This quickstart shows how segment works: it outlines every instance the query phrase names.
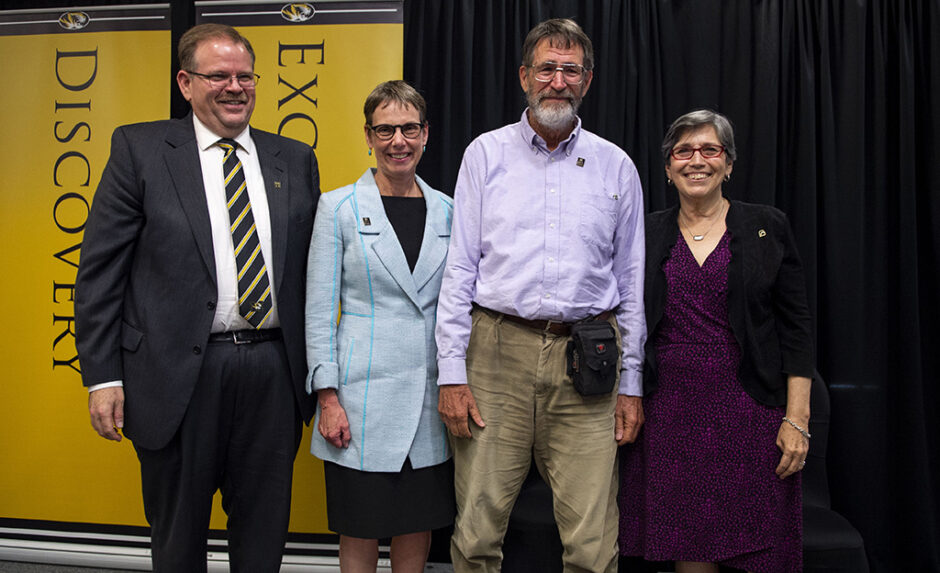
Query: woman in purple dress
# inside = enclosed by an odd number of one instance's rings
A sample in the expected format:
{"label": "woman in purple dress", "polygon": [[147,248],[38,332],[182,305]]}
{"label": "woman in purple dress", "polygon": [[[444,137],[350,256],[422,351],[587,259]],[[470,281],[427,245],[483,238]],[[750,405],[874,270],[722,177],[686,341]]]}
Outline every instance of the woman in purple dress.
{"label": "woman in purple dress", "polygon": [[736,154],[731,123],[718,113],[701,109],[679,117],[668,130],[662,147],[666,176],[678,191],[679,206],[646,217],[647,255],[645,304],[649,331],[644,379],[646,423],[637,442],[622,449],[620,553],[657,561],[675,561],[677,573],[717,572],[720,564],[757,573],[792,573],[802,569],[800,473],[808,451],[809,398],[813,365],[811,323],[800,260],[785,215],[772,207],[732,201],[722,196],[722,183],[730,179]]}

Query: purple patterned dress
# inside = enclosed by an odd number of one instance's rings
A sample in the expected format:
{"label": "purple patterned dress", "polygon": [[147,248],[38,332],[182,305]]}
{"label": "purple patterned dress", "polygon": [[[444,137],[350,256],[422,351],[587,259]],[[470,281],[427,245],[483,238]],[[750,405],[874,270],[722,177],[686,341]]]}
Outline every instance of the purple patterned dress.
{"label": "purple patterned dress", "polygon": [[727,269],[730,258],[730,231],[726,233],[700,268],[681,234],[663,267],[668,284],[664,315],[655,335],[659,376],[658,389],[643,401],[646,421],[637,443],[621,449],[620,550],[623,555],[638,555],[652,561],[695,561],[714,562],[758,573],[788,573],[802,570],[800,473],[781,481],[774,472],[781,455],[775,441],[785,409],[761,405],[746,393],[736,378],[741,352],[729,325],[727,305]]}

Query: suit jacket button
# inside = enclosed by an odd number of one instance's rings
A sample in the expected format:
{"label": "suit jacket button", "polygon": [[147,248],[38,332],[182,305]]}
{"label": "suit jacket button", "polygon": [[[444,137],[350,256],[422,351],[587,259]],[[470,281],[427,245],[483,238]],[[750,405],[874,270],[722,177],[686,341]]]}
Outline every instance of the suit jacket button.
{"label": "suit jacket button", "polygon": [[208,310],[212,311],[215,310],[216,307],[216,303],[213,301],[209,301],[207,304],[207,306]]}
{"label": "suit jacket button", "polygon": [[197,355],[201,354],[201,348],[199,345],[195,345],[192,350],[193,354]]}

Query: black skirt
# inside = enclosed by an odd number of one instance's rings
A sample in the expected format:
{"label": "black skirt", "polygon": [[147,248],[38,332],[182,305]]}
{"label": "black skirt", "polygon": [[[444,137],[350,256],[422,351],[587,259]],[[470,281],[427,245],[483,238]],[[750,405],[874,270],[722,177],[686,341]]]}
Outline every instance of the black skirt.
{"label": "black skirt", "polygon": [[453,480],[454,474],[452,459],[437,465],[415,470],[407,458],[401,472],[366,472],[349,468],[330,462],[324,462],[327,504],[328,523],[331,530],[340,534],[358,538],[379,539],[441,528],[453,523],[456,510]]}

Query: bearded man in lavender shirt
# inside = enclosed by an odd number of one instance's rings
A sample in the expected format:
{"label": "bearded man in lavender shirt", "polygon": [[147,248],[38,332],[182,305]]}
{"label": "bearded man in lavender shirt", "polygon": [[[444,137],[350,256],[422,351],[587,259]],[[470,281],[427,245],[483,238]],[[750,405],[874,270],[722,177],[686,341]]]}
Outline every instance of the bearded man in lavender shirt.
{"label": "bearded man in lavender shirt", "polygon": [[[526,37],[519,77],[529,105],[520,121],[480,136],[467,147],[456,185],[453,229],[438,309],[439,412],[453,437],[458,514],[451,549],[455,571],[500,571],[501,547],[512,507],[532,460],[553,491],[555,516],[564,547],[565,571],[615,571],[617,567],[617,445],[633,441],[642,424],[641,369],[646,331],[642,302],[645,257],[642,190],[633,161],[620,148],[583,129],[576,111],[593,78],[592,42],[574,21],[557,19],[539,23]],[[595,396],[578,394],[566,372],[566,351],[572,323],[606,320],[613,326],[619,353],[619,391]]]}

